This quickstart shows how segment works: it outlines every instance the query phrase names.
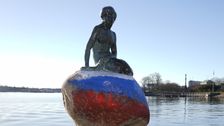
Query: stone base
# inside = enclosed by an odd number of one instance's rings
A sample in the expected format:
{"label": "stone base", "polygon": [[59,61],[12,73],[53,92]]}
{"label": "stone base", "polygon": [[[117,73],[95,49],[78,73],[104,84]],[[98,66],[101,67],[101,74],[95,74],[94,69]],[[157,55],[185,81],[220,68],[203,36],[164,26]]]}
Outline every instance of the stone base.
{"label": "stone base", "polygon": [[132,76],[131,76],[109,72],[93,71],[82,71],[77,72],[67,79],[62,88],[63,99],[65,107],[69,114],[78,126],[146,126],[149,121],[149,109],[143,91],[137,83]]}

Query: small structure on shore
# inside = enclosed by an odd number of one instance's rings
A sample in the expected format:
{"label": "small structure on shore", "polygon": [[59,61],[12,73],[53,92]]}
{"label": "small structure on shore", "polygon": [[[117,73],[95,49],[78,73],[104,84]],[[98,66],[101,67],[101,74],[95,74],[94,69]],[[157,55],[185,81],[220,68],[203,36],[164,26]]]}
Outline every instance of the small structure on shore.
{"label": "small structure on shore", "polygon": [[[133,72],[131,68],[125,61],[121,59],[117,59],[116,35],[115,32],[111,31],[112,24],[113,24],[116,18],[116,12],[112,7],[108,6],[103,8],[101,15],[103,22],[95,27],[89,40],[86,47],[85,54],[85,67],[83,67],[78,71],[74,74],[69,77],[65,82],[62,87],[62,91],[64,104],[67,111],[74,121],[78,126],[145,126],[148,124],[150,115],[148,105],[144,94],[141,88],[138,84],[133,77]],[[94,67],[90,67],[89,64],[90,50],[93,49],[93,56],[94,60],[97,65]]]}

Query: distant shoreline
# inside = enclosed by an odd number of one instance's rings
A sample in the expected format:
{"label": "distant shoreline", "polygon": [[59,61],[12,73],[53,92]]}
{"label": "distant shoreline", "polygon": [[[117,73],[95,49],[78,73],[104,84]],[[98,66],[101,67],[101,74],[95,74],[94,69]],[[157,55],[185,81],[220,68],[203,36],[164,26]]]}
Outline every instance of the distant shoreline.
{"label": "distant shoreline", "polygon": [[61,91],[61,89],[59,88],[36,88],[22,87],[17,87],[5,86],[1,86],[0,84],[0,92],[25,92],[40,93],[60,93]]}

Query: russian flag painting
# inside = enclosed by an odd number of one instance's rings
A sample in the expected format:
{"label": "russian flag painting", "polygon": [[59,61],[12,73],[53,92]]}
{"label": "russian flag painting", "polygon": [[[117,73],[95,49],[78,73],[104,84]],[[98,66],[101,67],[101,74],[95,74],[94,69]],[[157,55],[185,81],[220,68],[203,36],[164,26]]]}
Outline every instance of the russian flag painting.
{"label": "russian flag painting", "polygon": [[125,75],[116,73],[101,71],[78,71],[66,80],[62,88],[63,99],[66,110],[78,126],[146,126],[149,122],[150,115],[148,105],[144,93],[139,85],[132,76]]}

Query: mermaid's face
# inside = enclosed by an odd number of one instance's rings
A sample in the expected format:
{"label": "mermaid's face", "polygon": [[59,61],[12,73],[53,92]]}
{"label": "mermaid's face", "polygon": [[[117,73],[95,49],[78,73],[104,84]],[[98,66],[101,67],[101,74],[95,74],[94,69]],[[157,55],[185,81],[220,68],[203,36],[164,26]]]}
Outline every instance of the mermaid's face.
{"label": "mermaid's face", "polygon": [[102,12],[101,16],[106,26],[110,28],[113,24],[116,18],[116,13],[113,8],[104,8]]}
{"label": "mermaid's face", "polygon": [[106,24],[107,25],[111,27],[113,24],[115,20],[112,16],[108,15],[104,17],[104,21]]}

